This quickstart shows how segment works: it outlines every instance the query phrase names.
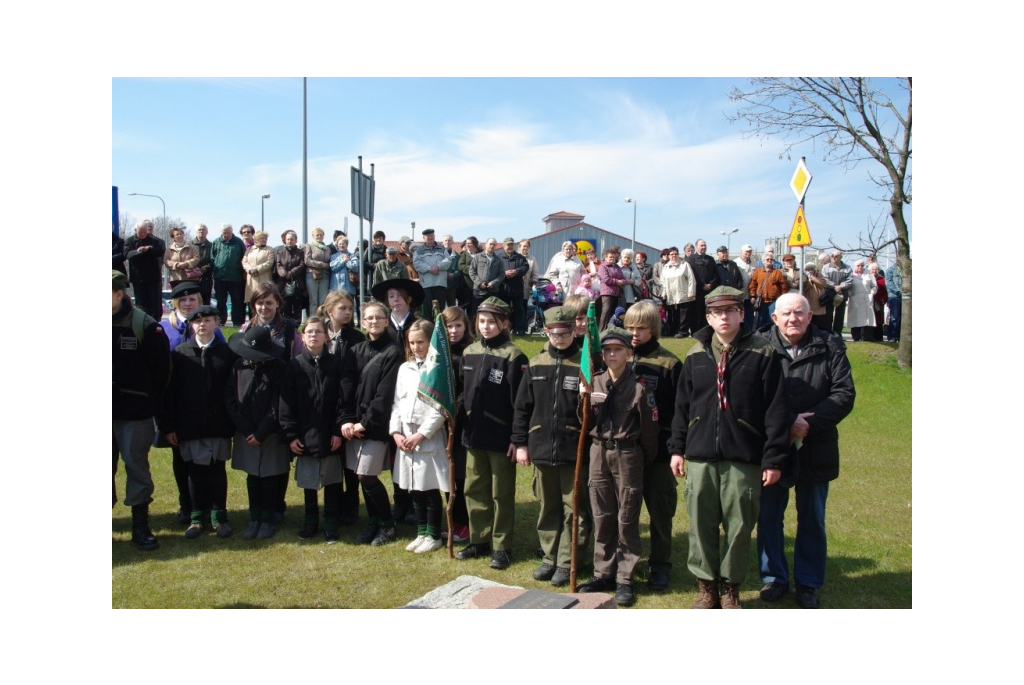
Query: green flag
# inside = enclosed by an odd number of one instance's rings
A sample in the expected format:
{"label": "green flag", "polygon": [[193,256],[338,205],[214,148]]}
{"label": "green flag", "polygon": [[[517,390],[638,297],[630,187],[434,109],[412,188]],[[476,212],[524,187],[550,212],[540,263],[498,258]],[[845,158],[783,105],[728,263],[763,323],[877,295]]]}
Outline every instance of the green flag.
{"label": "green flag", "polygon": [[594,362],[599,346],[599,338],[596,319],[595,303],[591,302],[588,306],[587,315],[587,328],[583,344],[581,360],[581,373],[588,384],[592,382],[593,376]]}
{"label": "green flag", "polygon": [[420,378],[418,393],[423,399],[443,413],[448,421],[453,424],[456,411],[456,396],[454,384],[451,351],[443,316],[437,315],[435,326],[429,349]]}

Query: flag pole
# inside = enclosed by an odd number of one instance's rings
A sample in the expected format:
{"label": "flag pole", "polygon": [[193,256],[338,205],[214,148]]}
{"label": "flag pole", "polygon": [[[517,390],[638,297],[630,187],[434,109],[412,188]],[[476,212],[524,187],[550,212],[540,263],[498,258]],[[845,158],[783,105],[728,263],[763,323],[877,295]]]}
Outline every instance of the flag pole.
{"label": "flag pole", "polygon": [[[572,520],[569,592],[576,592],[578,567],[579,525],[579,494],[583,457],[589,431],[590,417],[590,392],[583,393],[580,437],[578,443],[574,473],[572,504]],[[589,386],[592,382],[593,376],[595,349],[597,345],[596,310],[592,301],[588,306],[586,330],[580,367],[581,381]]]}
{"label": "flag pole", "polygon": [[449,494],[446,506],[447,529],[448,531],[447,548],[449,559],[454,559],[454,541],[453,512],[456,493],[455,476],[454,451],[454,438],[455,430],[454,419],[446,415],[448,431],[447,452],[449,471]]}

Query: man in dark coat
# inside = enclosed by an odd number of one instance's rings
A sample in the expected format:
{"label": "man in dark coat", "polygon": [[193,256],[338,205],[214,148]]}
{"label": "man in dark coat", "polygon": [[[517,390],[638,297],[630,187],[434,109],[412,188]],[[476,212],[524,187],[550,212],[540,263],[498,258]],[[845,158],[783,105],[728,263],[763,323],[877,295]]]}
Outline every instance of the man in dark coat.
{"label": "man in dark coat", "polygon": [[691,335],[706,325],[705,318],[705,299],[711,291],[723,284],[720,281],[715,261],[711,256],[706,254],[707,245],[705,240],[700,239],[696,241],[696,252],[688,258],[695,277],[696,285],[696,296],[688,318],[691,323],[690,328]]}
{"label": "man in dark coat", "polygon": [[762,487],[757,537],[761,579],[764,584],[760,594],[764,601],[777,601],[789,591],[789,570],[785,556],[783,524],[791,487],[795,489],[797,518],[793,573],[796,584],[796,601],[802,608],[819,608],[817,592],[824,580],[827,552],[825,525],[825,506],[830,482],[839,475],[838,425],[853,409],[855,392],[851,371],[842,337],[812,326],[810,305],[804,297],[793,292],[779,297],[772,317],[775,325],[757,334],[770,343],[783,368],[785,390],[789,411],[791,452],[795,457],[779,483]]}
{"label": "man in dark coat", "polygon": [[124,243],[125,258],[129,268],[129,276],[136,304],[141,309],[158,321],[162,318],[162,305],[161,294],[163,263],[165,248],[164,242],[152,234],[153,223],[147,219],[136,224],[134,235],[127,238]]}
{"label": "man in dark coat", "polygon": [[743,276],[737,264],[733,261],[729,259],[729,251],[727,246],[720,246],[717,250],[718,261],[716,263],[716,270],[719,280],[719,285],[727,286],[744,291],[745,287]]}

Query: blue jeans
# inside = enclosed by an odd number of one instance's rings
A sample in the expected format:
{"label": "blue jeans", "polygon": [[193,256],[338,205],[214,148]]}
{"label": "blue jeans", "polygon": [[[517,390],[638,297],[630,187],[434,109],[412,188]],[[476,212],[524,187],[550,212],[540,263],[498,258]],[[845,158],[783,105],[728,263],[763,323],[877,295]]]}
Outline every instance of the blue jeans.
{"label": "blue jeans", "polygon": [[887,327],[886,334],[887,339],[891,342],[899,339],[901,319],[901,314],[902,302],[900,297],[889,297],[888,303],[890,314],[890,323]]}
{"label": "blue jeans", "polygon": [[[797,515],[797,530],[794,548],[794,579],[797,584],[817,589],[823,585],[827,555],[827,542],[825,530],[825,508],[829,486],[829,482],[798,482],[795,487]],[[789,488],[776,484],[762,489],[757,535],[757,545],[762,583],[789,584],[789,570],[785,553],[784,518],[789,499]]]}

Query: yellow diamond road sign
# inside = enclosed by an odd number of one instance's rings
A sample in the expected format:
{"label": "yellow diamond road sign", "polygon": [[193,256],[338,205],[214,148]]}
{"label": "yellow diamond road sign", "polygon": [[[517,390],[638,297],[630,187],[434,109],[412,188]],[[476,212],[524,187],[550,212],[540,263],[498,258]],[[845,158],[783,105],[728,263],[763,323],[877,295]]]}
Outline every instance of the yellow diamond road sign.
{"label": "yellow diamond road sign", "polygon": [[810,245],[812,241],[807,224],[803,206],[799,206],[787,244],[790,247],[797,247]]}
{"label": "yellow diamond road sign", "polygon": [[802,202],[812,178],[812,176],[805,163],[804,158],[801,158],[799,161],[790,183],[790,186],[794,193],[798,203]]}

